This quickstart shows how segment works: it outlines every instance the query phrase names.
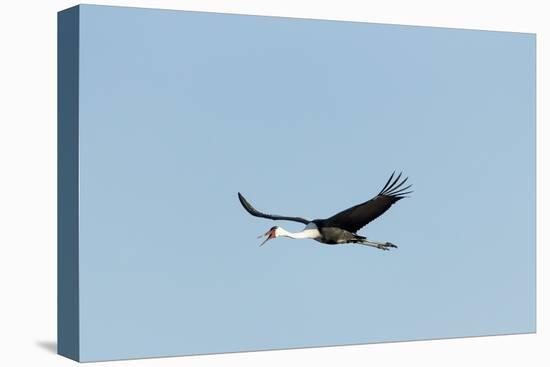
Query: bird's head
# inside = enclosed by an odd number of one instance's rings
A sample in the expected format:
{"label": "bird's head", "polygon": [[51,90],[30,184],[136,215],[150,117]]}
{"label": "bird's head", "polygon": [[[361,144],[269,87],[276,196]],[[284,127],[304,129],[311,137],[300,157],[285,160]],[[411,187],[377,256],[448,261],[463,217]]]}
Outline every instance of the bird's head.
{"label": "bird's head", "polygon": [[280,235],[279,232],[280,227],[276,226],[270,228],[267,232],[257,237],[260,238],[261,238],[265,236],[267,238],[259,245],[262,246],[269,240],[277,237]]}

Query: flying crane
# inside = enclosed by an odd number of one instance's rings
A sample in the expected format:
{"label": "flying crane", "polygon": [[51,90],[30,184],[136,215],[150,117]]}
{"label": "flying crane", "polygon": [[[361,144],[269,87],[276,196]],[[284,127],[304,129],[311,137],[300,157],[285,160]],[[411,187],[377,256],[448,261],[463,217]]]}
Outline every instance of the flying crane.
{"label": "flying crane", "polygon": [[271,227],[266,233],[259,236],[258,238],[266,237],[260,246],[264,245],[267,241],[279,237],[286,237],[296,239],[312,239],[325,244],[333,245],[350,243],[375,247],[382,250],[387,250],[398,247],[390,242],[378,242],[372,241],[356,233],[360,229],[384,213],[395,203],[414,191],[407,191],[412,185],[402,187],[406,182],[408,178],[401,179],[402,173],[395,177],[394,171],[380,192],[372,199],[344,210],[326,219],[309,220],[305,218],[276,215],[263,213],[254,208],[239,191],[238,197],[245,210],[251,215],[267,219],[299,222],[305,224],[305,228],[299,232],[290,232],[278,226]]}

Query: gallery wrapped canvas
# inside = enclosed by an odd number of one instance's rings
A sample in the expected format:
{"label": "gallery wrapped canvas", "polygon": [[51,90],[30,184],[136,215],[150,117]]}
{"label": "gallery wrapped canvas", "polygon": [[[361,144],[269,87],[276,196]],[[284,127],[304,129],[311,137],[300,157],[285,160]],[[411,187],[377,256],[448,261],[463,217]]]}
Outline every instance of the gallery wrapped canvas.
{"label": "gallery wrapped canvas", "polygon": [[92,361],[327,346],[535,332],[535,34],[530,34],[104,6],[79,5],[58,14],[58,352],[77,361]]}

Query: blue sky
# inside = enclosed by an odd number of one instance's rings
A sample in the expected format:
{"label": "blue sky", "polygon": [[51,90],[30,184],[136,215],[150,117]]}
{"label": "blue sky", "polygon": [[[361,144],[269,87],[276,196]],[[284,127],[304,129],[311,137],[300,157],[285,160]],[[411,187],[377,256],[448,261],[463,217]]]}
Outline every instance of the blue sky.
{"label": "blue sky", "polygon": [[[81,356],[87,360],[285,348],[530,332],[535,330],[535,35],[526,34],[123,8],[83,6],[81,10],[80,89],[80,182]],[[259,210],[321,219],[376,195],[393,170],[404,170],[416,191],[358,233],[373,239],[398,244],[398,250],[385,252],[362,246],[329,246],[308,240],[277,239],[260,248],[256,236],[276,224],[293,231],[302,229],[298,223],[268,221],[247,215],[236,198],[240,190]]]}

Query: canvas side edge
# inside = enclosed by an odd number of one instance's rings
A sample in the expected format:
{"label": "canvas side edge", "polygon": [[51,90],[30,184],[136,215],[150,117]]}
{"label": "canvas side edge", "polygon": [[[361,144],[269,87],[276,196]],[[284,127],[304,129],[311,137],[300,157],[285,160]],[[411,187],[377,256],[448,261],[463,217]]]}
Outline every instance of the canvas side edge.
{"label": "canvas side edge", "polygon": [[58,58],[57,67],[57,111],[58,115],[57,134],[57,196],[57,229],[58,233],[57,248],[57,350],[58,354],[69,358],[78,361],[80,357],[79,298],[79,177],[78,141],[79,107],[79,7],[77,6],[59,12],[57,22],[57,54]]}

